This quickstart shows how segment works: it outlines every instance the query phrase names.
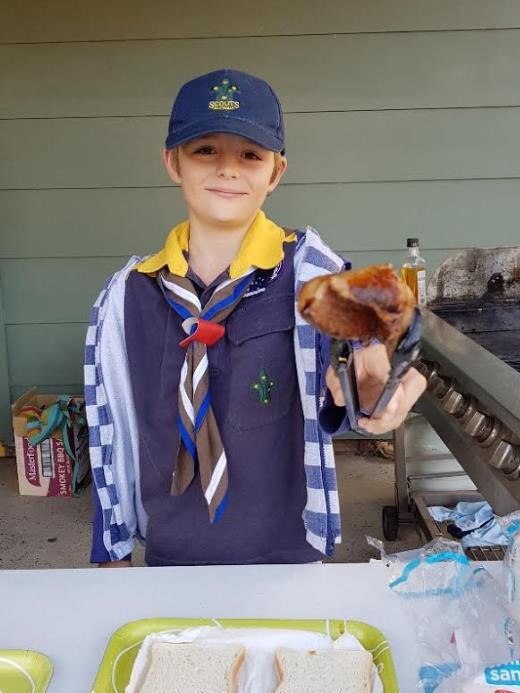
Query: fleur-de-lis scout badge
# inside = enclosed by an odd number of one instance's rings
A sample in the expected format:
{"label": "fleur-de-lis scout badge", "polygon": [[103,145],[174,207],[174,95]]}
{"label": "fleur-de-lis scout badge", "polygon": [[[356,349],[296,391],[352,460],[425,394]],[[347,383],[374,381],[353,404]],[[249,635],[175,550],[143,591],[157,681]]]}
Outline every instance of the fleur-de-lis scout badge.
{"label": "fleur-de-lis scout badge", "polygon": [[275,382],[270,379],[265,369],[261,369],[259,376],[259,381],[253,384],[251,388],[258,394],[260,403],[263,404],[269,404],[271,400],[271,391],[275,386]]}
{"label": "fleur-de-lis scout badge", "polygon": [[229,79],[225,78],[222,81],[221,85],[215,86],[211,89],[216,100],[211,100],[208,107],[212,110],[235,110],[240,108],[240,102],[233,98],[240,93],[239,89],[236,85],[231,85]]}

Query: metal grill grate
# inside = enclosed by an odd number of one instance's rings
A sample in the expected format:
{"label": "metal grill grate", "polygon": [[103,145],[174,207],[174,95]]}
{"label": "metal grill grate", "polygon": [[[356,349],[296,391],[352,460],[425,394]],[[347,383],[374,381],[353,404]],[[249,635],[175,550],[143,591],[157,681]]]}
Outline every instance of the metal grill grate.
{"label": "metal grill grate", "polygon": [[505,555],[505,549],[501,546],[493,546],[489,547],[472,547],[465,550],[466,555],[472,560],[479,561],[502,561]]}

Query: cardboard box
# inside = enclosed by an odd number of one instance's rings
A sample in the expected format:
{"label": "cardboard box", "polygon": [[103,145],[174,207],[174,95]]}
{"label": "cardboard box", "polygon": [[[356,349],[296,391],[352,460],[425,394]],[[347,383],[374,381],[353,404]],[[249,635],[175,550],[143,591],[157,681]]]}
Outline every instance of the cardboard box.
{"label": "cardboard box", "polygon": [[[26,435],[26,417],[19,413],[22,408],[28,406],[42,407],[52,405],[60,396],[52,394],[38,394],[34,387],[24,394],[12,404],[12,419],[14,435],[19,489],[20,495],[51,496],[68,496],[79,495],[88,481],[90,466],[88,451],[88,429],[86,425],[73,427],[68,429],[70,447],[74,453],[78,466],[77,484],[73,485],[73,462],[66,452],[62,439],[61,429],[54,431],[48,439],[43,440],[41,444],[34,446],[30,443]],[[79,406],[84,407],[84,399],[80,396],[73,396]]]}

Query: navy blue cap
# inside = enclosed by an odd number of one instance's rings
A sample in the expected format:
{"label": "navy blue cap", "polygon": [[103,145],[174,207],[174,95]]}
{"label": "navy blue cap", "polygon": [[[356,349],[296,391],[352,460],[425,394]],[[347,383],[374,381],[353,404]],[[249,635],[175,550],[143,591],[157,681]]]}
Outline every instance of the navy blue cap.
{"label": "navy blue cap", "polygon": [[251,140],[266,149],[284,153],[284,127],[282,107],[275,93],[268,83],[261,79],[238,70],[222,69],[197,77],[182,86],[174,102],[168,128],[168,134],[165,144],[166,149],[171,149],[194,138],[213,133],[229,133],[241,136]]}

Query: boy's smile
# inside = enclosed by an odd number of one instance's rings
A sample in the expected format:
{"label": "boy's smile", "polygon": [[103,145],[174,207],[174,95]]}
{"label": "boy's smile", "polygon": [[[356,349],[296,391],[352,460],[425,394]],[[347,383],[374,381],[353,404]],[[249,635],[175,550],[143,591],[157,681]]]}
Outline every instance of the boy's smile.
{"label": "boy's smile", "polygon": [[222,188],[207,188],[208,191],[216,194],[222,197],[232,199],[246,194],[248,193]]}
{"label": "boy's smile", "polygon": [[286,160],[283,156],[277,171],[275,172],[275,153],[247,139],[237,135],[225,133],[215,133],[194,139],[180,146],[178,150],[178,167],[171,152],[165,151],[164,156],[166,167],[171,178],[181,186],[190,214],[206,224],[216,225],[229,224],[246,224],[255,216],[262,206],[268,193],[272,192],[278,184],[287,166]]}

